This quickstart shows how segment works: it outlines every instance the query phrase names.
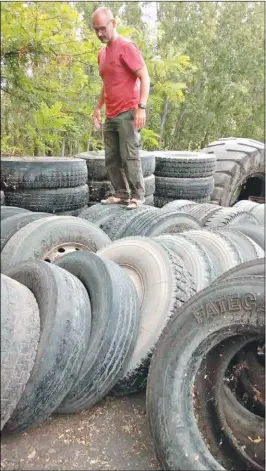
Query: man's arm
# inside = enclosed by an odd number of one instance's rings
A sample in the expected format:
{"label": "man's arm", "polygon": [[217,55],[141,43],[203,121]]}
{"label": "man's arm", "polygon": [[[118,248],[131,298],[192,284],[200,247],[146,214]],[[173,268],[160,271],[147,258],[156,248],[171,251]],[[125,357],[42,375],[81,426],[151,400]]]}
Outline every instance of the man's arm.
{"label": "man's arm", "polygon": [[94,110],[93,117],[93,121],[96,128],[96,129],[100,129],[101,119],[101,117],[100,110],[104,104],[104,86],[102,86],[102,88]]}
{"label": "man's arm", "polygon": [[[145,66],[139,69],[135,72],[136,76],[140,79],[140,103],[146,105],[148,99],[150,87],[150,80],[146,65],[143,65]],[[140,129],[144,127],[146,120],[146,111],[145,109],[137,108],[135,115],[135,120],[134,124],[136,129]]]}

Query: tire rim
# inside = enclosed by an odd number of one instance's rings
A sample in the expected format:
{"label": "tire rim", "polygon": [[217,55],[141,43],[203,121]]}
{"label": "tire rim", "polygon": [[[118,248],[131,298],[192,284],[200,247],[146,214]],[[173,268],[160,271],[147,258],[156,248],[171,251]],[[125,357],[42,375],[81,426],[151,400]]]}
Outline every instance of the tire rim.
{"label": "tire rim", "polygon": [[91,251],[88,247],[82,244],[74,242],[68,242],[58,245],[54,246],[48,251],[44,254],[43,259],[43,260],[47,262],[52,263],[68,253],[70,253],[76,251]]}

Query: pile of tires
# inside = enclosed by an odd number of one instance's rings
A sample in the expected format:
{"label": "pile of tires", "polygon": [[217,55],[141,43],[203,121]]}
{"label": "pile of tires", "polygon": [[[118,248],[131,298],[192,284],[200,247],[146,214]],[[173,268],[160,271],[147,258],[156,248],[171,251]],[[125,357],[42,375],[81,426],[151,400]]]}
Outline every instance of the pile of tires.
{"label": "pile of tires", "polygon": [[[87,183],[89,187],[90,199],[89,207],[101,201],[105,197],[113,192],[113,188],[107,174],[105,163],[105,155],[104,151],[91,151],[89,152],[83,152],[75,155],[76,158],[81,158],[86,161],[88,172],[88,179]],[[153,153],[140,150],[140,154],[142,170],[144,178],[145,190],[145,204],[154,205],[155,179],[154,173],[155,169],[155,158]]]}
{"label": "pile of tires", "polygon": [[140,318],[139,300],[133,284],[120,267],[89,252],[68,254],[59,265],[37,260],[21,263],[1,274],[2,295],[1,300],[1,427],[8,431],[20,431],[39,424],[49,417],[56,410],[67,413],[91,407],[106,395],[126,368],[135,345]]}
{"label": "pile of tires", "polygon": [[265,197],[265,143],[251,139],[230,137],[228,138],[223,138],[211,143],[205,148],[202,151],[208,154],[215,155],[217,159],[217,168],[214,177],[214,189],[211,196],[211,201],[222,206],[231,206],[240,199],[247,199],[251,196],[260,197]]}
{"label": "pile of tires", "polygon": [[205,470],[244,469],[263,470],[265,466],[265,431],[264,426],[265,404],[265,258],[242,264],[225,273],[209,287],[201,291],[182,306],[167,324],[156,346],[149,371],[146,399],[148,420],[156,454],[163,469],[176,470]]}
{"label": "pile of tires", "polygon": [[10,206],[16,206],[33,211],[61,214],[67,212],[74,215],[82,208],[87,207],[89,198],[89,194],[87,182],[87,168],[84,160],[80,159],[53,157],[1,157],[1,189],[5,195],[5,205]]}
{"label": "pile of tires", "polygon": [[[224,230],[202,228],[196,218],[179,211],[166,211],[146,206],[132,212],[123,207],[94,205],[85,212],[101,215],[102,222],[98,224],[80,217],[63,216],[35,213],[20,208],[2,207],[4,214],[2,221],[2,278],[7,293],[3,298],[2,313],[4,338],[3,383],[3,408],[2,424],[6,431],[20,431],[40,423],[53,413],[72,413],[91,407],[106,395],[125,395],[145,390],[152,356],[157,350],[160,339],[172,318],[178,317],[185,305],[194,299],[195,294],[203,292],[226,272],[241,263],[264,257],[264,249],[250,237],[242,238],[234,230],[229,237]],[[99,225],[106,224],[107,212],[109,220],[125,219],[123,237],[112,241]],[[22,353],[23,376],[18,380],[18,367],[10,354],[17,348],[19,363],[20,342],[24,342],[32,344],[24,358]],[[16,332],[9,337],[19,312],[25,322],[19,336]],[[215,318],[215,306],[208,304],[207,317]],[[199,308],[193,311],[199,322],[203,314]],[[128,235],[137,228],[138,219],[141,235]],[[235,315],[236,300],[234,296],[230,302]],[[250,297],[245,297],[245,307],[252,305]],[[7,382],[10,374],[14,382]],[[127,217],[134,219],[128,224]]]}
{"label": "pile of tires", "polygon": [[185,199],[200,202],[208,202],[213,191],[214,187],[214,180],[213,176],[216,169],[216,156],[213,154],[209,155],[203,152],[157,151],[155,153],[156,162],[155,177],[155,207],[161,207],[174,200],[181,199]]}

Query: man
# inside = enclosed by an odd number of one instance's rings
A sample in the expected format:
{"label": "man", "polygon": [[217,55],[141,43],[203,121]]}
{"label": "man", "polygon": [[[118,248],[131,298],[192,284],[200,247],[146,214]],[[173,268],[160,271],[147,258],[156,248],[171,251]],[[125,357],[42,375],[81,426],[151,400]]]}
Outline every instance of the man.
{"label": "man", "polygon": [[109,178],[115,190],[114,195],[102,200],[101,204],[125,204],[128,209],[135,209],[143,204],[145,191],[139,151],[139,130],[145,125],[146,117],[146,105],[149,93],[150,81],[146,66],[139,50],[135,44],[119,36],[116,30],[116,22],[110,9],[105,7],[99,7],[93,12],[92,19],[93,26],[97,37],[107,46],[100,50],[98,57],[99,72],[103,82],[102,89],[94,111],[93,118],[95,127],[100,130],[101,122],[100,110],[104,104],[106,119],[104,125],[104,136],[106,167]]}

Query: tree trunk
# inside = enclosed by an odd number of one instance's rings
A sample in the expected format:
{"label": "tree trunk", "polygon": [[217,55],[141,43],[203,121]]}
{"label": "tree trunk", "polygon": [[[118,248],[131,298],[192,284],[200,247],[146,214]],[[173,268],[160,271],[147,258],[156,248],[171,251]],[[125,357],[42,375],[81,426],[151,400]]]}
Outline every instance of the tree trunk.
{"label": "tree trunk", "polygon": [[64,157],[65,155],[65,137],[63,137],[62,144],[61,153],[61,157]]}
{"label": "tree trunk", "polygon": [[161,117],[160,128],[160,141],[162,142],[163,137],[163,133],[166,120],[169,110],[169,102],[166,98],[164,102],[164,107],[163,112]]}

